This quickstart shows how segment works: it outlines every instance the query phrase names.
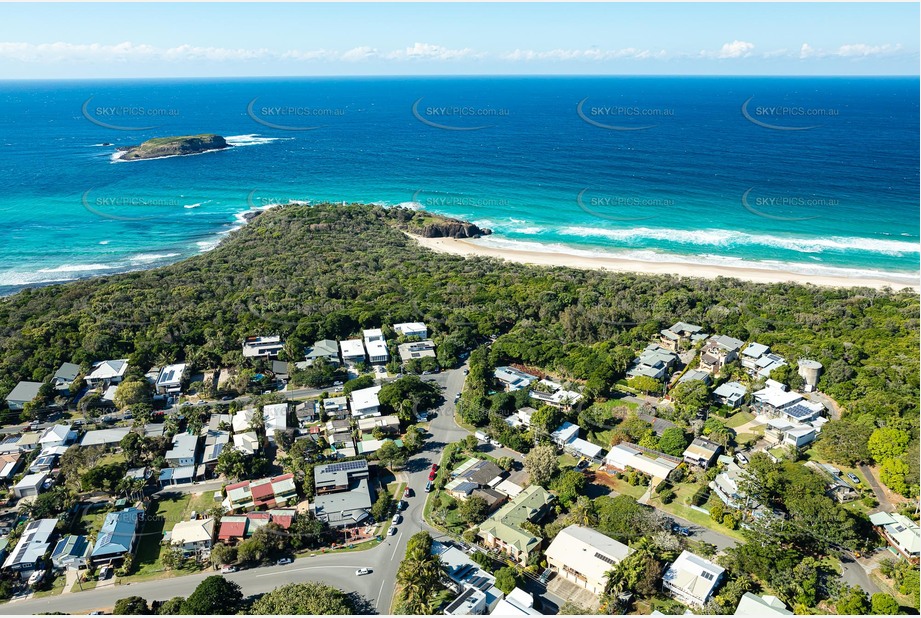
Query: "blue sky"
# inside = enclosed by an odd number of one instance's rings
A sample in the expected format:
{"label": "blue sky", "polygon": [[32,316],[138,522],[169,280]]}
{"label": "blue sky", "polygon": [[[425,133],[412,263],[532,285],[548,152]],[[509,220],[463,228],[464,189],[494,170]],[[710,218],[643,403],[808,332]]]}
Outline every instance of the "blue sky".
{"label": "blue sky", "polygon": [[0,4],[0,78],[63,78],[344,75],[579,74],[844,75],[918,75],[919,56],[919,5],[914,3],[564,4],[182,4]]}

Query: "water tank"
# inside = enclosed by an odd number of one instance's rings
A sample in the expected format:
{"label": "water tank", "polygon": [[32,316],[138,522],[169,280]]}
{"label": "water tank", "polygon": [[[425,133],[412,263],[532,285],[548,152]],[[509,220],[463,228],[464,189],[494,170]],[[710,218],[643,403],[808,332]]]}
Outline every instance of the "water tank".
{"label": "water tank", "polygon": [[798,374],[804,379],[807,386],[814,387],[816,386],[823,367],[818,361],[806,359],[800,359],[798,362]]}

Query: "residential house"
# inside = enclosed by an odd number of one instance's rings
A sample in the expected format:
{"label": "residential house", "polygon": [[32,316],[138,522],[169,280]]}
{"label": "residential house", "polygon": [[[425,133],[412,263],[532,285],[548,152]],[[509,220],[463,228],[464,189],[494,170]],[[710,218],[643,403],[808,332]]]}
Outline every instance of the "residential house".
{"label": "residential house", "polygon": [[258,435],[252,431],[247,431],[249,432],[234,433],[233,438],[234,447],[248,455],[255,455],[261,448]]}
{"label": "residential house", "polygon": [[702,437],[698,437],[693,440],[691,444],[687,447],[683,454],[684,461],[688,464],[706,469],[713,465],[718,457],[723,451],[723,446]]}
{"label": "residential house", "polygon": [[690,369],[681,376],[678,381],[679,384],[694,381],[701,381],[708,385],[711,383],[711,377],[709,372],[701,369]]}
{"label": "residential house", "polygon": [[566,411],[570,410],[574,404],[582,399],[582,395],[575,391],[560,388],[551,393],[533,390],[530,393],[531,398],[549,406]]}
{"label": "residential house", "polygon": [[168,464],[172,467],[176,468],[186,466],[195,465],[197,460],[197,449],[199,436],[186,433],[180,433],[173,436],[171,448],[166,452],[164,456]]}
{"label": "residential house", "polygon": [[253,512],[238,516],[225,516],[221,518],[219,531],[217,537],[219,542],[230,543],[251,537],[256,530],[270,523],[277,524],[287,531],[296,517],[296,511],[292,509],[272,509],[264,512]]}
{"label": "residential house", "polygon": [[114,385],[121,383],[128,368],[129,363],[128,359],[120,359],[116,360],[109,360],[103,361],[93,364],[93,371],[85,378],[89,388],[101,388],[106,389]]}
{"label": "residential house", "polygon": [[483,615],[488,614],[489,607],[488,606],[487,594],[479,588],[474,586],[466,586],[463,590],[452,602],[447,605],[443,611],[444,615],[457,616]]}
{"label": "residential house", "polygon": [[17,484],[13,486],[13,492],[16,498],[20,499],[22,498],[38,496],[42,492],[44,482],[49,478],[49,474],[47,472],[38,472],[25,475]]}
{"label": "residential house", "polygon": [[350,340],[344,340],[339,343],[342,360],[347,365],[360,363],[366,360],[364,343],[361,339],[352,339]]}
{"label": "residential house", "polygon": [[378,439],[366,435],[355,444],[356,454],[358,455],[371,456],[387,442],[394,442],[395,445],[402,448],[403,444],[402,440],[394,440],[390,438]]}
{"label": "residential house", "polygon": [[125,554],[134,552],[139,539],[138,530],[143,520],[144,511],[140,509],[131,507],[121,511],[108,513],[97,535],[96,542],[91,553],[91,562],[95,565],[110,563],[123,560]]}
{"label": "residential house", "polygon": [[793,612],[789,611],[783,601],[772,595],[765,595],[759,596],[749,592],[745,592],[741,598],[733,615],[738,616],[755,616],[759,617],[768,616],[786,616],[793,615]]}
{"label": "residential house", "polygon": [[294,411],[298,424],[302,428],[309,424],[319,420],[318,401],[309,400],[295,405]]}
{"label": "residential house", "polygon": [[268,359],[277,358],[278,354],[284,347],[284,343],[279,336],[250,336],[245,339],[242,346],[242,353],[244,358],[263,358]]}
{"label": "residential house", "polygon": [[426,339],[428,336],[427,326],[421,322],[411,322],[407,323],[398,323],[393,325],[393,329],[398,335],[404,337],[417,337],[421,339]]}
{"label": "residential house", "polygon": [[354,418],[379,415],[379,407],[380,403],[378,397],[382,387],[381,385],[371,387],[352,391],[350,396],[351,400],[351,413]]}
{"label": "residential house", "polygon": [[692,343],[707,336],[701,332],[703,327],[679,321],[667,329],[660,331],[660,345],[666,349],[676,352],[688,347]]}
{"label": "residential house", "polygon": [[918,524],[902,514],[894,513],[879,512],[870,516],[870,521],[890,544],[894,548],[911,562],[917,563],[921,554],[921,531]]}
{"label": "residential house", "polygon": [[118,386],[113,384],[113,385],[106,387],[101,396],[101,401],[108,403],[110,407],[114,407],[114,403],[117,392]]}
{"label": "residential house", "polygon": [[10,410],[18,411],[23,409],[25,404],[31,402],[37,397],[42,384],[41,382],[19,381],[16,385],[10,392],[5,399]]}
{"label": "residential house", "polygon": [[271,444],[275,442],[275,431],[286,431],[288,428],[287,414],[288,415],[288,403],[275,404],[265,405],[263,409],[263,414],[265,419],[264,424],[266,435]]}
{"label": "residential house", "polygon": [[344,396],[328,398],[322,401],[323,410],[325,418],[330,419],[337,419],[339,420],[348,418],[349,416],[348,398]]}
{"label": "residential house", "polygon": [[399,434],[400,426],[400,420],[394,415],[385,415],[387,416],[361,418],[357,422],[357,426],[360,433],[371,433],[378,428],[388,434],[392,435]]}
{"label": "residential house", "polygon": [[29,472],[33,474],[43,472],[50,473],[56,466],[61,456],[66,452],[68,447],[61,446],[43,450],[38,456],[30,465]]}
{"label": "residential house", "polygon": [[351,442],[352,438],[352,431],[350,421],[343,419],[334,419],[326,422],[326,434],[329,444],[334,445],[347,442]]}
{"label": "residential house", "polygon": [[448,615],[486,615],[493,611],[499,601],[505,597],[504,593],[495,587],[495,577],[471,560],[467,554],[456,548],[433,541],[431,551],[433,555],[439,556],[449,587],[459,595],[444,611]]}
{"label": "residential house", "polygon": [[678,466],[680,460],[658,452],[645,450],[641,447],[627,443],[622,443],[611,447],[604,459],[604,467],[615,472],[624,472],[629,469],[633,469],[648,475],[654,479],[666,480]]}
{"label": "residential house", "polygon": [[398,352],[402,363],[404,364],[410,361],[427,357],[436,358],[436,353],[435,344],[430,339],[421,341],[405,343],[398,345]]}
{"label": "residential house", "polygon": [[386,342],[382,339],[378,340],[377,339],[371,340],[365,339],[364,344],[370,364],[383,364],[388,362],[390,357]]}
{"label": "residential house", "polygon": [[566,421],[550,434],[551,440],[558,446],[563,447],[570,442],[578,438],[580,427],[567,421]]}
{"label": "residential house", "polygon": [[156,382],[156,392],[163,395],[175,395],[181,393],[183,380],[187,379],[188,373],[188,366],[183,363],[178,364],[172,364],[162,368],[159,373]]}
{"label": "residential house", "polygon": [[0,454],[0,483],[9,483],[19,471],[24,460],[23,454],[18,451],[13,452],[7,452]]}
{"label": "residential house", "polygon": [[52,551],[51,558],[54,568],[59,570],[72,569],[76,570],[87,567],[92,548],[88,537],[83,535],[66,535],[59,540]]}
{"label": "residential house", "polygon": [[311,366],[316,360],[321,358],[329,363],[337,366],[340,364],[339,353],[339,345],[335,340],[323,339],[315,342],[312,347],[307,349],[305,354],[306,366]]}
{"label": "residential house", "polygon": [[679,556],[672,564],[668,566],[663,577],[663,585],[665,592],[680,601],[690,606],[702,607],[706,604],[722,581],[725,569],[703,558],[685,550]]}
{"label": "residential house", "polygon": [[531,418],[536,411],[536,409],[532,407],[524,407],[519,409],[505,419],[506,423],[513,427],[522,427],[526,429],[530,427]]}
{"label": "residential house", "polygon": [[737,359],[739,352],[744,344],[741,340],[723,335],[716,335],[708,338],[700,351],[700,369],[713,374],[719,373],[725,365]]}
{"label": "residential house", "polygon": [[36,450],[40,445],[41,434],[36,431],[31,432],[24,432],[15,439],[15,450],[19,452],[30,452]]}
{"label": "residential house", "polygon": [[[469,458],[451,472],[452,479],[445,487],[446,491],[455,498],[459,500],[464,500],[471,496],[479,489],[492,489],[501,482],[506,473],[495,463],[475,458]],[[488,497],[487,503],[498,503],[504,501],[505,495],[486,492],[484,499]]]}
{"label": "residential house", "polygon": [[821,403],[802,400],[783,408],[779,411],[783,416],[792,421],[800,423],[807,423],[820,428],[821,424],[815,425],[816,421],[820,421],[820,415],[825,411],[824,407]]}
{"label": "residential house", "polygon": [[164,487],[173,485],[193,483],[197,477],[196,465],[186,465],[184,466],[163,468],[160,472],[158,479],[160,486]]}
{"label": "residential house", "polygon": [[210,557],[210,552],[213,542],[215,523],[214,519],[209,517],[205,519],[194,519],[177,523],[170,532],[169,541],[171,547],[181,550],[184,557],[193,558],[199,561],[206,560]]}
{"label": "residential house", "polygon": [[68,446],[76,440],[77,436],[77,432],[73,430],[71,425],[57,424],[50,427],[46,428],[39,439],[39,443],[42,450],[63,446]]}
{"label": "residential house", "polygon": [[579,457],[584,457],[593,461],[599,461],[604,451],[602,448],[590,442],[580,438],[576,438],[564,445],[563,449],[573,455]]}
{"label": "residential house", "polygon": [[713,391],[712,396],[715,401],[721,405],[725,405],[733,408],[737,408],[742,404],[747,393],[747,388],[739,382],[731,381],[722,384]]}
{"label": "residential house", "polygon": [[517,616],[544,615],[534,608],[534,600],[532,594],[516,587],[507,595],[497,603],[491,614],[498,616]]}
{"label": "residential house", "polygon": [[231,512],[250,510],[256,506],[253,498],[249,481],[243,481],[237,483],[226,485],[224,489],[226,496],[222,504],[226,511]]}
{"label": "residential house", "polygon": [[253,409],[249,408],[247,409],[239,410],[233,415],[231,424],[234,433],[239,433],[249,431],[255,426],[264,425],[264,420],[261,424],[257,418],[256,420],[257,411]]}
{"label": "residential house", "polygon": [[273,477],[250,481],[250,491],[256,508],[271,508],[282,507],[297,502],[297,492],[293,474],[289,473]]}
{"label": "residential house", "polygon": [[217,429],[209,429],[206,431],[204,447],[201,459],[201,464],[205,466],[205,472],[209,474],[213,473],[215,469],[220,455],[223,450],[230,442],[231,438],[229,432]]}
{"label": "residential house", "polygon": [[502,366],[495,369],[494,375],[497,380],[502,383],[506,391],[515,391],[530,387],[531,384],[539,379],[538,377],[518,370],[509,366]]}
{"label": "residential house", "polygon": [[768,419],[764,437],[768,442],[774,445],[791,445],[797,448],[808,445],[816,439],[817,433],[815,427],[794,422],[783,418],[774,418]]}
{"label": "residential house", "polygon": [[631,554],[634,550],[604,534],[590,528],[578,525],[570,525],[559,532],[546,551],[547,566],[560,577],[598,595],[603,594],[607,581],[607,573],[617,564]]}
{"label": "residential house", "polygon": [[370,518],[370,509],[373,503],[372,491],[369,482],[370,474],[366,460],[350,461],[314,466],[315,499],[309,506],[318,519],[327,523],[330,527],[339,528],[360,524]]}
{"label": "residential house", "polygon": [[50,539],[54,536],[58,519],[39,519],[28,521],[13,551],[8,554],[3,564],[3,569],[18,572],[23,579],[27,578],[29,574],[37,568],[43,557],[51,547]]}
{"label": "residential house", "polygon": [[642,376],[660,380],[664,380],[669,374],[671,370],[678,362],[678,356],[674,352],[655,344],[649,344],[633,362],[627,372],[628,377],[638,377]]}
{"label": "residential house", "polygon": [[271,370],[276,381],[286,385],[290,377],[291,364],[285,361],[273,360],[271,364]]}
{"label": "residential house", "polygon": [[52,385],[58,390],[68,390],[71,385],[78,377],[81,369],[79,365],[65,361],[55,373],[51,380]]}
{"label": "residential house", "polygon": [[744,368],[753,372],[757,370],[756,361],[762,357],[770,351],[770,347],[756,342],[751,342],[741,351],[741,363]]}
{"label": "residential house", "polygon": [[735,509],[749,509],[757,506],[757,502],[745,495],[740,488],[741,483],[744,477],[744,470],[733,462],[728,462],[726,466],[708,485],[720,499],[728,506]]}
{"label": "residential house", "polygon": [[486,547],[498,549],[520,564],[526,565],[531,554],[539,549],[543,539],[536,536],[521,526],[525,522],[538,523],[550,510],[555,500],[554,496],[538,485],[531,485],[480,525],[479,535]]}
{"label": "residential house", "polygon": [[768,385],[767,387],[753,393],[753,406],[758,413],[765,414],[769,416],[777,416],[781,415],[783,410],[804,400],[801,394],[785,390],[782,386]]}

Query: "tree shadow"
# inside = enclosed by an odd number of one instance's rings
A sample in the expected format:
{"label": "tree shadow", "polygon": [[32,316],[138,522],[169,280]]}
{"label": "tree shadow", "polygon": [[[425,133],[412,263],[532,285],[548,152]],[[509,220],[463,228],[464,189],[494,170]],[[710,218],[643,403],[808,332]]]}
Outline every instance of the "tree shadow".
{"label": "tree shadow", "polygon": [[354,615],[373,615],[378,613],[373,603],[362,595],[356,592],[346,594],[348,603],[351,605]]}

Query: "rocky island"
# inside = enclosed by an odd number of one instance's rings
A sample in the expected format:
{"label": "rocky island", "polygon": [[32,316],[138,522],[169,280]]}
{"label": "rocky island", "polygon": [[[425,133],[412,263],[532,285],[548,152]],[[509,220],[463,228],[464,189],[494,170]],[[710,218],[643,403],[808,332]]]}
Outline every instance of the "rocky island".
{"label": "rocky island", "polygon": [[198,135],[156,138],[150,139],[136,146],[120,147],[117,150],[123,153],[117,158],[121,160],[138,160],[197,154],[210,151],[225,149],[231,147],[222,136],[214,134],[202,134]]}

